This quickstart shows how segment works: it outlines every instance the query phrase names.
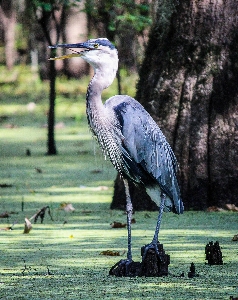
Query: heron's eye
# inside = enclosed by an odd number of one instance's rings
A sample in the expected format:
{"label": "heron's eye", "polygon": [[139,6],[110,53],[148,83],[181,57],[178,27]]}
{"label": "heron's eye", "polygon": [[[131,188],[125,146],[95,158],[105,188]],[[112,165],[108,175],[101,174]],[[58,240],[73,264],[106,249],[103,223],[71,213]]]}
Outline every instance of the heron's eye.
{"label": "heron's eye", "polygon": [[99,44],[97,43],[96,44],[95,42],[94,47],[96,50],[99,46]]}

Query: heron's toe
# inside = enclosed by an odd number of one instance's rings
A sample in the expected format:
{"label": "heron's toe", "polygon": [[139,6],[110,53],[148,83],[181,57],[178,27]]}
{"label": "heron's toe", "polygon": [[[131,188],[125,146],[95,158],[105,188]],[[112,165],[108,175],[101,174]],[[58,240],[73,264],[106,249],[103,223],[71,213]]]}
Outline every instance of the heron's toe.
{"label": "heron's toe", "polygon": [[134,260],[127,259],[123,259],[118,262],[110,269],[109,274],[109,275],[113,275],[119,277],[129,277],[140,276],[141,272],[141,267],[139,261],[138,263],[133,261]]}

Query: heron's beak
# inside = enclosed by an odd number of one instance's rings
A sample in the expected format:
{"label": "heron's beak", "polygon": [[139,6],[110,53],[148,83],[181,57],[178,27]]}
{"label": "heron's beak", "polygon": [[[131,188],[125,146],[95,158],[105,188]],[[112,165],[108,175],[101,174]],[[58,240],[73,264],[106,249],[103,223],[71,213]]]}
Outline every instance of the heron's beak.
{"label": "heron's beak", "polygon": [[[78,57],[82,56],[83,52],[88,51],[91,49],[92,49],[86,41],[85,43],[69,44],[60,44],[52,46],[49,46],[49,48],[53,49],[60,48],[64,48],[68,49],[72,51],[74,51],[74,53],[72,53],[56,57],[52,58],[49,58],[49,60],[54,60],[65,59],[74,57]],[[86,50],[80,52],[70,49],[73,48],[83,48]]]}
{"label": "heron's beak", "polygon": [[57,60],[70,58],[75,57],[80,57],[81,56],[80,52],[79,54],[75,53],[71,53],[71,54],[64,55],[56,57],[50,58],[48,59],[51,60]]}

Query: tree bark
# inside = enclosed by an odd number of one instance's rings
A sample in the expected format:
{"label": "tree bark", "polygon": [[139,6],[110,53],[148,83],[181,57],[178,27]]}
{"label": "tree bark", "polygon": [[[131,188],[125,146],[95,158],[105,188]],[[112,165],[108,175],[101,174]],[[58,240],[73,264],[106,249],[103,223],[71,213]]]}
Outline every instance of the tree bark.
{"label": "tree bark", "polygon": [[[50,46],[58,43],[60,36],[62,32],[62,18],[65,7],[64,5],[59,5],[56,4],[52,5],[50,10],[45,9],[41,8],[41,14],[37,14],[37,6],[33,4],[34,11],[37,18],[38,22],[41,26],[45,39]],[[48,128],[47,151],[47,155],[56,155],[57,153],[56,145],[55,140],[55,132],[54,128],[55,122],[55,105],[56,93],[55,89],[56,75],[55,61],[50,61],[49,66],[50,66],[49,71],[50,87],[49,100],[48,123]],[[56,50],[51,48],[51,57],[56,56]]]}
{"label": "tree bark", "polygon": [[15,42],[15,38],[16,16],[16,12],[14,4],[14,1],[10,0],[0,0],[0,22],[2,23],[4,31],[4,35],[5,55],[6,65],[9,70],[14,66],[15,58],[16,60]]}
{"label": "tree bark", "polygon": [[[85,5],[85,1],[81,1],[78,4],[65,10],[64,11],[62,26],[62,43],[78,43],[87,40],[88,35],[87,20],[87,16],[83,9]],[[84,75],[89,73],[89,69],[88,65],[84,60],[80,59],[68,59],[61,61],[56,61],[63,64],[63,70],[64,74],[66,74],[68,78],[75,77],[79,78]],[[58,67],[57,63],[55,67]]]}
{"label": "tree bark", "polygon": [[[47,149],[47,155],[56,155],[57,153],[56,145],[55,140],[55,127],[54,129],[55,123],[55,107],[56,89],[55,91],[56,76],[55,61],[53,60],[51,61],[50,62],[50,85],[49,102],[48,121],[48,130]],[[55,49],[51,49],[51,54],[54,54],[50,57],[55,57],[56,53]]]}
{"label": "tree bark", "polygon": [[[237,82],[238,74],[238,8],[236,0],[223,1],[219,0],[203,0],[197,1],[193,0],[167,1],[158,0],[157,11],[157,16],[151,32],[143,63],[140,70],[136,97],[150,113],[161,128],[174,150],[180,166],[179,177],[182,196],[186,209],[203,209],[212,205],[222,206],[226,203],[238,204],[238,138],[237,134],[238,100],[238,86]],[[114,199],[118,198],[118,191],[116,187],[114,194]],[[141,196],[135,201],[146,202]],[[121,185],[117,178],[116,185]]]}

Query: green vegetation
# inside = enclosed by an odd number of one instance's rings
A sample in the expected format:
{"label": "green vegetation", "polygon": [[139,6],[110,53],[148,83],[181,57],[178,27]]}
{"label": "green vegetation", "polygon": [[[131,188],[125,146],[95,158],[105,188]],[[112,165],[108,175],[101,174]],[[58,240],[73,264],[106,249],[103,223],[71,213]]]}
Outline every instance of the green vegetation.
{"label": "green vegetation", "polygon": [[[28,68],[19,71],[17,83],[2,84],[0,95],[0,135],[1,139],[0,150],[0,185],[10,185],[0,189],[0,213],[13,212],[8,219],[0,218],[0,247],[1,251],[0,278],[0,299],[159,299],[227,299],[231,296],[238,296],[237,274],[238,267],[237,242],[230,241],[237,232],[237,212],[185,212],[184,215],[164,214],[161,231],[160,242],[164,244],[164,249],[171,257],[170,271],[173,275],[161,278],[117,278],[108,276],[109,269],[119,260],[126,257],[127,229],[112,229],[109,224],[114,221],[125,222],[125,214],[121,211],[111,211],[109,207],[113,191],[113,183],[116,173],[110,163],[105,160],[87,128],[85,112],[85,94],[88,78],[69,82],[64,79],[58,79],[57,84],[58,95],[57,99],[56,116],[57,120],[56,139],[59,152],[58,156],[45,156],[46,148],[46,116],[48,105],[48,83],[41,83],[36,75],[30,73]],[[157,212],[135,212],[136,223],[132,227],[134,260],[140,261],[140,247],[149,242],[152,238],[157,216]],[[224,265],[218,266],[210,266],[205,263],[204,248],[210,240],[218,240],[222,248]],[[49,206],[53,219],[46,213],[43,224],[38,220],[29,234],[23,234],[25,216],[29,218],[44,206]],[[124,74],[123,93],[134,94],[133,83]],[[191,262],[194,262],[199,277],[189,279],[187,275]],[[120,251],[121,257],[99,255],[104,250]],[[60,205],[65,202],[73,205],[75,212],[68,212],[60,209]],[[116,93],[116,81],[104,96],[106,98]],[[12,230],[2,230],[16,222]],[[5,73],[0,82],[7,79],[9,75]],[[32,102],[36,104],[35,109],[27,104]],[[26,155],[26,149],[30,149],[31,156]],[[174,277],[183,273],[186,277]]]}

